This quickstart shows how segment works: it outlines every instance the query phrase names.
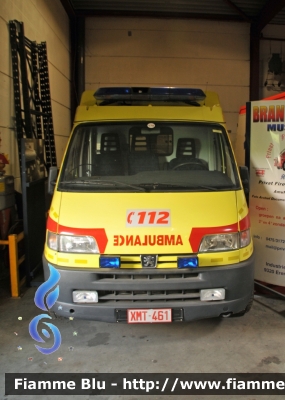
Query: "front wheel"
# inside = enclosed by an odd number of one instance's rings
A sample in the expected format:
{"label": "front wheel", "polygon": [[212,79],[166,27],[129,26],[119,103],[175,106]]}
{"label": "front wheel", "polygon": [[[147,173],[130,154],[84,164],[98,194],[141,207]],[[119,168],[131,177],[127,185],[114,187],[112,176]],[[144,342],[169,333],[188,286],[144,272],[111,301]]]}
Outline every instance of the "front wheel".
{"label": "front wheel", "polygon": [[231,318],[240,317],[244,316],[247,312],[249,312],[252,306],[254,298],[253,294],[245,309],[242,311],[235,314],[229,313],[227,313],[220,315],[224,318]]}
{"label": "front wheel", "polygon": [[253,294],[250,300],[245,309],[245,310],[242,311],[238,313],[233,315],[233,317],[238,317],[243,316],[247,313],[249,312],[252,307],[253,302],[254,298]]}

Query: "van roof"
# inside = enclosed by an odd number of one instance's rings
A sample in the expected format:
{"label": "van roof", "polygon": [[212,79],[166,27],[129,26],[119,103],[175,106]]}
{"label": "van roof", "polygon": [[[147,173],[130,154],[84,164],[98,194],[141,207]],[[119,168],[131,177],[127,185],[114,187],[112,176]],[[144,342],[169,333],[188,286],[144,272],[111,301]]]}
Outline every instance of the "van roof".
{"label": "van roof", "polygon": [[153,88],[143,87],[137,88],[120,87],[102,88],[95,91],[93,90],[84,91],[81,98],[80,104],[77,108],[74,122],[108,121],[147,120],[151,119],[155,120],[190,121],[199,121],[216,122],[224,124],[224,118],[217,93],[209,91],[202,91],[201,89],[175,88]]}

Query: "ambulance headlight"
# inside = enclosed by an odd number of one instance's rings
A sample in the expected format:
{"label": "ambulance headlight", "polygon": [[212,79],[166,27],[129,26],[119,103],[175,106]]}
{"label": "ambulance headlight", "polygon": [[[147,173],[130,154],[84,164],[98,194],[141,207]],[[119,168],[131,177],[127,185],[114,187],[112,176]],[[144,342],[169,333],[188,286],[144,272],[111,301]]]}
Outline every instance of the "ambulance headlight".
{"label": "ambulance headlight", "polygon": [[48,232],[47,239],[47,243],[48,247],[55,251],[73,253],[99,253],[98,245],[94,237],[90,236],[86,236],[64,235],[62,234],[58,235],[52,232]]}
{"label": "ambulance headlight", "polygon": [[201,252],[207,252],[226,251],[235,250],[239,248],[239,233],[233,233],[229,234],[222,234],[208,235],[204,236],[201,242],[199,250]]}
{"label": "ambulance headlight", "polygon": [[92,236],[83,236],[63,235],[59,235],[59,252],[78,253],[99,253],[99,252],[96,241],[95,240]]}

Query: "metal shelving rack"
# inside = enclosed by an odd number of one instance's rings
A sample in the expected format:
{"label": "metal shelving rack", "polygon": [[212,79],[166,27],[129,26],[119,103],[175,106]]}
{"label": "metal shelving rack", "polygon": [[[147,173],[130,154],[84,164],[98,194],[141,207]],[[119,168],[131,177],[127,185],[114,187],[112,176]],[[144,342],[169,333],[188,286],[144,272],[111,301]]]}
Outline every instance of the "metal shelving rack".
{"label": "metal shelving rack", "polygon": [[51,101],[46,42],[37,43],[26,38],[24,34],[24,27],[23,23],[14,20],[9,22],[12,60],[13,81],[14,85],[14,95],[16,122],[16,126],[19,149],[21,148],[20,142],[22,138],[27,138],[44,139],[45,147],[45,165],[48,172],[50,166],[56,166],[56,153],[54,135]]}
{"label": "metal shelving rack", "polygon": [[[45,238],[46,212],[46,179],[50,166],[57,166],[53,124],[48,66],[47,49],[45,42],[37,43],[26,38],[24,34],[24,26],[22,22],[14,20],[9,22],[13,80],[14,92],[15,120],[22,185],[22,198],[25,250],[25,268],[26,282],[28,286],[38,286],[39,282],[34,281],[37,272],[42,266],[42,255]],[[40,175],[31,177],[30,172],[35,165],[31,168],[27,163],[28,155],[26,147],[32,138],[35,146],[41,145],[41,152],[40,157],[43,166]]]}

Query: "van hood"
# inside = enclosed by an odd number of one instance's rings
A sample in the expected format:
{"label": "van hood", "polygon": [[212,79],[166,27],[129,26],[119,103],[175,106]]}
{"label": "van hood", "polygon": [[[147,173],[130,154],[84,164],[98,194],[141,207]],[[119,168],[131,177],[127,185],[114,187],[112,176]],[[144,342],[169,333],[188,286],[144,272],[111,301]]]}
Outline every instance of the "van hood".
{"label": "van hood", "polygon": [[145,193],[91,193],[57,192],[49,218],[49,228],[55,232],[78,235],[89,235],[95,237],[101,254],[139,254],[144,253],[153,254],[194,253],[198,252],[202,237],[207,234],[236,232],[242,228],[248,218],[247,209],[243,192],[227,191],[229,192]]}

